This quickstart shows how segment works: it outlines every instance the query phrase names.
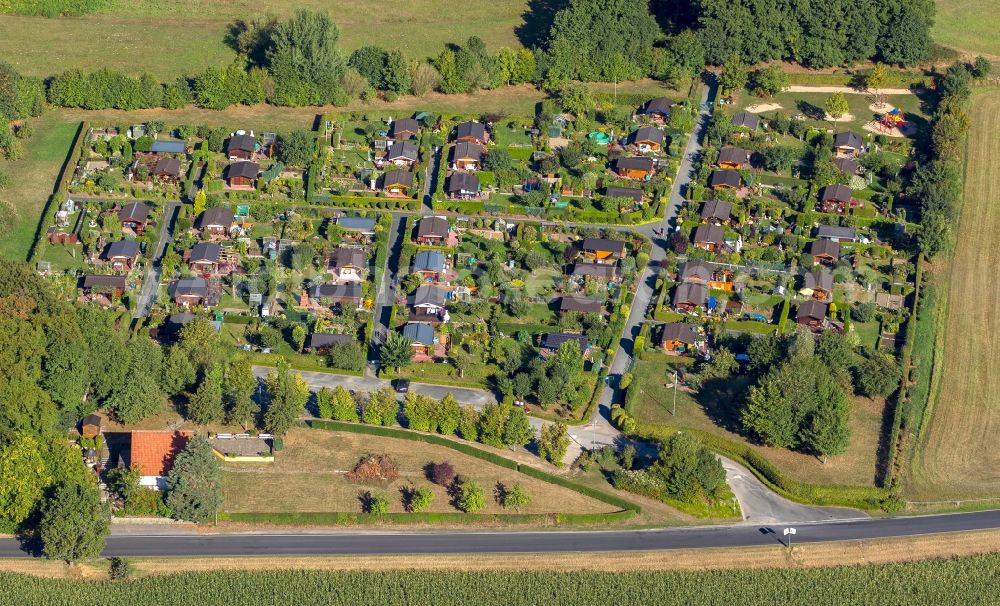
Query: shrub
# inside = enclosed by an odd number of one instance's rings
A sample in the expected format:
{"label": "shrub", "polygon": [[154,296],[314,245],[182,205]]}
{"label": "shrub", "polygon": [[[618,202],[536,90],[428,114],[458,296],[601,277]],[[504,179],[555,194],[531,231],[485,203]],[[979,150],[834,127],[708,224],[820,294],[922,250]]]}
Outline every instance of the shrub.
{"label": "shrub", "polygon": [[498,501],[503,508],[517,510],[530,504],[532,500],[531,496],[525,492],[523,488],[519,483],[515,483],[514,485],[508,488],[502,484],[498,484],[497,489],[498,497]]}
{"label": "shrub", "polygon": [[449,462],[442,462],[440,463],[429,463],[426,467],[427,476],[430,481],[441,486],[450,486],[455,479],[456,473],[454,468]]}
{"label": "shrub", "polygon": [[434,494],[429,488],[416,488],[406,491],[404,498],[404,504],[408,512],[417,513],[427,510],[432,503]]}
{"label": "shrub", "polygon": [[485,493],[482,487],[474,480],[466,478],[456,479],[456,507],[466,513],[477,513],[486,507]]}
{"label": "shrub", "polygon": [[126,559],[119,557],[112,557],[109,561],[109,577],[113,580],[125,580],[131,577],[132,571],[131,564]]}
{"label": "shrub", "polygon": [[378,493],[365,492],[361,496],[363,510],[367,513],[375,515],[383,515],[388,513],[390,503],[388,499],[384,494]]}

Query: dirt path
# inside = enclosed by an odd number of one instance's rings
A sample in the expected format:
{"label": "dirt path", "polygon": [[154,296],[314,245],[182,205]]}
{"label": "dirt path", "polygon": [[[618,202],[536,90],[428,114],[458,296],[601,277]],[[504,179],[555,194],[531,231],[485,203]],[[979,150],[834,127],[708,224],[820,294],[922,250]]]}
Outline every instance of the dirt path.
{"label": "dirt path", "polygon": [[[848,86],[820,86],[798,85],[791,85],[785,89],[788,92],[805,92],[828,93],[834,93],[839,92],[847,94],[859,94],[874,95],[874,91],[866,89],[859,89]],[[913,90],[902,88],[885,88],[879,90],[880,93],[887,95],[910,95],[915,94]]]}

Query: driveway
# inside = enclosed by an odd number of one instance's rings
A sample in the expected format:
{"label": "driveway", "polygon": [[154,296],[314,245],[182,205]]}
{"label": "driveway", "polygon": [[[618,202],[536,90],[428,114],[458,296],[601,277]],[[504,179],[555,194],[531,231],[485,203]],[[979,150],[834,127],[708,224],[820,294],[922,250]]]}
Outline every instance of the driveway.
{"label": "driveway", "polygon": [[870,518],[864,511],[847,508],[808,506],[791,501],[774,493],[746,468],[732,460],[718,456],[726,471],[727,481],[741,506],[745,523],[760,524],[779,524],[860,519]]}
{"label": "driveway", "polygon": [[[394,278],[397,271],[403,242],[406,236],[402,220],[403,214],[393,213],[387,245],[388,249],[385,264],[382,269],[382,279],[378,287],[375,305],[375,318],[376,322],[367,359],[371,361],[379,359],[379,349],[389,330],[388,325],[395,299],[396,282]],[[366,365],[366,375],[371,373],[371,368]]]}
{"label": "driveway", "polygon": [[174,225],[178,214],[179,202],[170,202],[164,208],[164,213],[156,248],[150,256],[150,261],[140,294],[138,304],[135,311],[134,318],[140,318],[148,315],[154,302],[159,285],[162,278],[161,261],[167,245],[172,238]]}

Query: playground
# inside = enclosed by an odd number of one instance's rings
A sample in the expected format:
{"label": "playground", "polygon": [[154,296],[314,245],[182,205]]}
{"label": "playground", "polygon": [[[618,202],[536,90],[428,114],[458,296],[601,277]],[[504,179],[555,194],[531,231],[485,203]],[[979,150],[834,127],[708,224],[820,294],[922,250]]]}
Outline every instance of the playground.
{"label": "playground", "polygon": [[897,138],[909,137],[915,134],[916,128],[912,122],[907,121],[905,113],[899,108],[891,106],[882,98],[871,104],[868,108],[878,117],[865,124],[864,129],[877,134]]}

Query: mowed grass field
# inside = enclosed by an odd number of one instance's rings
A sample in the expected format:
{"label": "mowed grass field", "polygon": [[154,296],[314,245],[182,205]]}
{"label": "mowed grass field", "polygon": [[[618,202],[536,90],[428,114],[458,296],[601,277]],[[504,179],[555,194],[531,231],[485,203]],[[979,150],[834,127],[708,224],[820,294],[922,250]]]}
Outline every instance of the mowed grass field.
{"label": "mowed grass field", "polygon": [[[370,491],[385,494],[390,501],[390,512],[403,512],[400,490],[405,487],[429,487],[435,494],[429,512],[456,512],[444,487],[431,484],[425,477],[424,466],[431,462],[449,461],[458,473],[477,480],[487,494],[487,506],[482,513],[504,513],[492,495],[498,481],[509,487],[518,482],[534,500],[519,513],[596,513],[616,511],[614,507],[566,489],[443,447],[405,440],[349,433],[296,428],[290,431],[285,438],[285,448],[277,454],[274,464],[247,464],[229,463],[224,465],[224,512],[361,512],[359,493]],[[357,484],[345,476],[365,453],[390,455],[398,465],[399,479],[385,486]]]}
{"label": "mowed grass field", "polygon": [[446,43],[462,43],[471,35],[479,35],[491,49],[520,45],[515,30],[525,25],[526,0],[498,0],[487,3],[455,3],[444,0],[386,0],[376,5],[362,0],[300,0],[294,3],[277,0],[110,0],[98,13],[78,18],[49,18],[0,15],[0,56],[27,74],[46,76],[72,68],[93,69],[110,66],[135,74],[146,72],[165,80],[228,63],[236,56],[224,41],[229,25],[238,19],[248,20],[270,14],[283,18],[299,7],[328,12],[341,29],[341,47],[347,52],[369,43],[400,50],[413,59],[437,55]]}
{"label": "mowed grass field", "polygon": [[16,223],[8,236],[0,239],[0,256],[18,260],[25,259],[33,242],[43,208],[54,189],[58,175],[70,149],[80,122],[68,121],[57,112],[50,112],[41,118],[33,120],[35,135],[24,143],[25,157],[15,162],[0,160],[0,171],[8,175],[11,182],[9,189],[0,190],[0,197],[10,202],[18,212]]}
{"label": "mowed grass field", "polygon": [[933,406],[928,427],[917,450],[911,471],[913,500],[991,497],[1000,496],[1000,394],[1000,312],[997,307],[1000,296],[1000,282],[984,278],[996,274],[1000,238],[1000,176],[992,166],[1000,150],[1000,91],[978,93],[971,104],[972,127],[968,147],[964,204],[950,276],[945,340],[939,386],[932,393]]}
{"label": "mowed grass field", "polygon": [[995,0],[937,0],[936,5],[937,9],[932,34],[935,41],[967,52],[992,55],[996,59],[1000,59],[1000,36],[997,32],[996,17],[999,6]]}

